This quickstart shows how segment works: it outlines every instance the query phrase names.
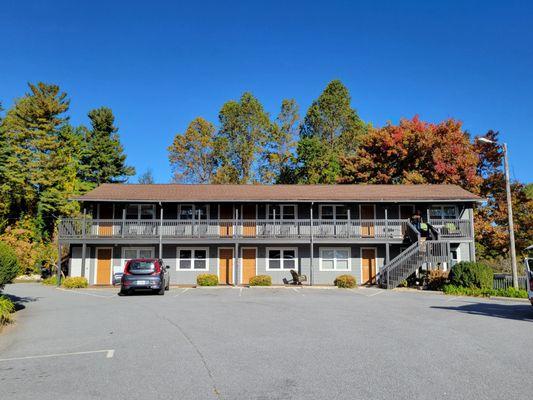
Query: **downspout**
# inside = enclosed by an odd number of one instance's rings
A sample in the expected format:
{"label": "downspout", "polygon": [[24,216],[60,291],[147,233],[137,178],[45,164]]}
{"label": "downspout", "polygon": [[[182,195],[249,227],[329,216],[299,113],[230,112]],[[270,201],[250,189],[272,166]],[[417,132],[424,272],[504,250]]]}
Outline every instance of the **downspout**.
{"label": "downspout", "polygon": [[56,283],[58,287],[61,285],[61,251],[60,232],[61,218],[59,218],[58,221],[58,236],[57,234],[58,242],[58,251],[57,270],[57,281]]}

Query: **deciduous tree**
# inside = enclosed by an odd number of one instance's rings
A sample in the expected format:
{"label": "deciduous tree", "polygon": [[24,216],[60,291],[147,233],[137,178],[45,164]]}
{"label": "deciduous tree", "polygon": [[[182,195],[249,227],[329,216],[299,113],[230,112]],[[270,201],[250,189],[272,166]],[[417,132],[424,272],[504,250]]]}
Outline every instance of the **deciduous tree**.
{"label": "deciduous tree", "polygon": [[259,101],[251,93],[245,92],[238,101],[229,101],[224,104],[219,114],[220,126],[216,139],[219,143],[217,146],[219,158],[221,162],[215,181],[227,183],[238,183],[245,184],[259,181],[259,161],[271,124],[268,115]]}
{"label": "deciduous tree", "polygon": [[177,134],[174,139],[172,145],[168,147],[169,155],[169,160],[174,173],[174,181],[178,182],[197,183],[210,183],[214,176],[218,162],[215,155],[215,128],[213,124],[201,117],[196,117],[189,125],[184,134]]}
{"label": "deciduous tree", "polygon": [[153,184],[155,183],[152,171],[151,169],[147,169],[145,172],[138,177],[138,183],[141,184]]}
{"label": "deciduous tree", "polygon": [[298,112],[298,105],[294,99],[286,99],[282,101],[281,110],[276,120],[271,125],[265,145],[263,149],[263,164],[260,171],[262,183],[283,183],[291,166],[294,162],[295,140],[297,133],[299,117]]}

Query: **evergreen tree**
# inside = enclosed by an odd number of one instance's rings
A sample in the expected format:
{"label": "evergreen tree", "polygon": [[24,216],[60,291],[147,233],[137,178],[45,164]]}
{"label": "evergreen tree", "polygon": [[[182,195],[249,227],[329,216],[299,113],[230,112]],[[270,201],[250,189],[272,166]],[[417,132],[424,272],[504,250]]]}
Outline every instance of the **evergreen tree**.
{"label": "evergreen tree", "polygon": [[60,91],[58,86],[39,82],[37,85],[29,84],[30,91],[23,97],[17,100],[14,105],[8,112],[0,127],[0,140],[8,151],[3,151],[2,167],[0,171],[0,193],[4,206],[4,214],[16,216],[26,213],[36,216],[42,225],[45,219],[51,219],[44,214],[51,211],[41,201],[41,195],[54,186],[57,178],[57,173],[53,159],[61,147],[60,134],[62,128],[67,124],[68,118],[64,115],[70,105],[66,93]]}
{"label": "evergreen tree", "polygon": [[[297,181],[308,183],[334,183],[338,178],[340,159],[344,157],[354,155],[361,140],[367,132],[367,126],[359,117],[355,109],[351,108],[351,98],[348,90],[338,79],[330,82],[318,98],[312,103],[307,112],[300,130],[301,139],[297,149],[298,155],[297,171],[295,171]],[[315,153],[318,158],[308,156]],[[320,149],[320,153],[316,152]]]}
{"label": "evergreen tree", "polygon": [[333,80],[327,86],[318,98],[312,103],[307,112],[301,130],[302,137],[318,137],[326,143],[335,148],[344,155],[348,155],[355,151],[362,135],[366,132],[366,125],[362,122],[357,113],[351,106],[351,98],[348,89],[338,80]]}
{"label": "evergreen tree", "polygon": [[91,129],[87,131],[86,141],[87,145],[82,161],[85,166],[83,179],[95,185],[99,185],[103,183],[117,183],[127,181],[128,177],[135,174],[135,169],[125,164],[126,160],[126,156],[123,152],[118,133],[118,128],[114,125],[115,119],[112,110],[106,107],[102,107],[88,112],[88,116],[91,122]]}

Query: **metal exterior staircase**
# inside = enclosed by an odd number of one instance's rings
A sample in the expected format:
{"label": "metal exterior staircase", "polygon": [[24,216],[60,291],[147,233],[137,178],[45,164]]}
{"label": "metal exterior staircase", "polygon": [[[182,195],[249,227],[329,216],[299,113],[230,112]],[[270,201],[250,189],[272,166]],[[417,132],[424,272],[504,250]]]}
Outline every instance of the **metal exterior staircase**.
{"label": "metal exterior staircase", "polygon": [[409,226],[409,235],[413,240],[416,234],[417,239],[405,250],[383,267],[380,273],[380,282],[381,286],[391,289],[397,287],[400,283],[420,268],[425,265],[428,269],[432,269],[445,262],[449,263],[448,245],[446,241],[436,240],[426,240],[420,237],[420,234],[411,226]]}

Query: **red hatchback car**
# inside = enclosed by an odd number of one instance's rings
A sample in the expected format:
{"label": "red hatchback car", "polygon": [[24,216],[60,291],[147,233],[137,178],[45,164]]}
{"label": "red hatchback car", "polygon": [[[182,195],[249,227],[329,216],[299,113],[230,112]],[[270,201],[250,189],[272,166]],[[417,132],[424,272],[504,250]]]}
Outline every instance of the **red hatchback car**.
{"label": "red hatchback car", "polygon": [[121,285],[120,294],[127,294],[137,290],[149,290],[156,291],[160,295],[164,295],[165,290],[169,290],[170,279],[169,266],[163,266],[163,260],[152,258],[143,258],[139,259],[132,259],[127,262],[124,269],[124,272],[121,278]]}

